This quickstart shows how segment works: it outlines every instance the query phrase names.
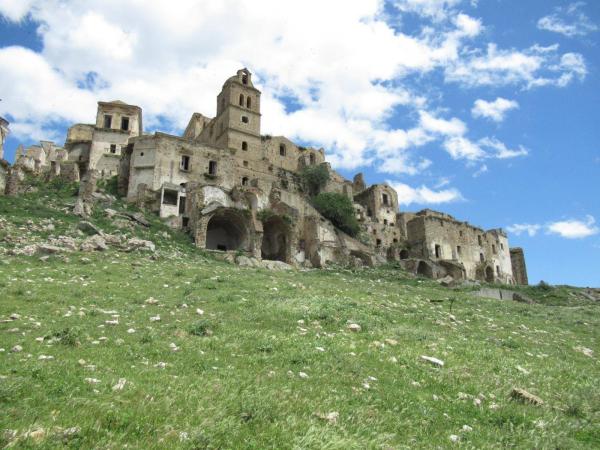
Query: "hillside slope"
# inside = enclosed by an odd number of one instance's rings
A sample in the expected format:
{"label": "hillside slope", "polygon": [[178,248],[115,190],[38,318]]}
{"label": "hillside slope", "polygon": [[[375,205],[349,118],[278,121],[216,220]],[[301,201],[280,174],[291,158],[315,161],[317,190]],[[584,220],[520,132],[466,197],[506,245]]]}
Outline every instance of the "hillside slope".
{"label": "hillside slope", "polygon": [[[391,267],[351,271],[343,269],[277,272],[239,267],[217,261],[191,246],[186,236],[171,231],[150,217],[150,227],[108,219],[101,210],[90,221],[107,233],[152,240],[157,248],[155,252],[110,245],[108,250],[27,256],[17,252],[33,242],[46,243],[62,235],[81,242],[88,237],[77,229],[80,219],[69,213],[74,189],[67,187],[0,201],[0,446],[59,448],[326,448],[333,449],[394,448],[595,448],[600,440],[600,328],[599,303],[570,288],[534,287],[525,289],[533,304],[475,298],[471,288],[447,289],[432,281],[413,278]],[[544,404],[535,404],[510,397],[515,387],[540,397]],[[109,199],[110,206],[121,215],[126,206]],[[442,367],[422,356],[443,360]]]}

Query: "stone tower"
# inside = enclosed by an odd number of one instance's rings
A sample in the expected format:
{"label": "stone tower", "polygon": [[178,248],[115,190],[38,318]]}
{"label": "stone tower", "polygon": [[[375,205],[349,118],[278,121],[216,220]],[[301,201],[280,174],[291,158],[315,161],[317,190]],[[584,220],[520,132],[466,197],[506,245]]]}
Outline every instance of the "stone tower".
{"label": "stone tower", "polygon": [[1,116],[0,118],[0,160],[4,159],[4,151],[3,146],[6,138],[9,133],[9,127],[8,129],[9,122],[3,118]]}
{"label": "stone tower", "polygon": [[522,248],[517,247],[515,248],[510,248],[510,256],[512,267],[514,280],[517,285],[528,285],[528,279],[526,266],[525,261],[524,253]]}
{"label": "stone tower", "polygon": [[261,92],[253,86],[251,73],[246,69],[237,70],[236,75],[229,78],[224,84],[221,92],[217,97],[217,113],[211,130],[212,140],[218,147],[232,149],[241,156],[243,151],[244,159],[258,160],[262,158],[261,147],[260,122],[261,118],[260,109],[260,98]]}

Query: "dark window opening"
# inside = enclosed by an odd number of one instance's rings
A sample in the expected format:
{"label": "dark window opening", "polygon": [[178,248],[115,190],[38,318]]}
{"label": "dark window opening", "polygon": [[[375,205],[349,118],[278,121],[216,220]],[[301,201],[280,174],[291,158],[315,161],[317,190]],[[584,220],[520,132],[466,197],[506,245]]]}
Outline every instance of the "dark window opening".
{"label": "dark window opening", "polygon": [[483,253],[480,253],[480,262],[484,262],[485,260]]}
{"label": "dark window opening", "polygon": [[246,100],[246,104],[247,108],[251,108],[251,98],[249,95]]}
{"label": "dark window opening", "polygon": [[245,123],[249,123],[249,120],[247,116],[242,116],[241,119],[242,122]]}
{"label": "dark window opening", "polygon": [[179,214],[181,215],[185,213],[186,201],[186,197],[182,196],[181,196],[179,200]]}
{"label": "dark window opening", "polygon": [[189,217],[183,217],[182,220],[182,225],[184,228],[188,227],[189,223]]}
{"label": "dark window opening", "polygon": [[389,203],[388,195],[384,193],[382,196],[383,205],[387,206],[389,205],[388,201]]}
{"label": "dark window opening", "polygon": [[404,260],[409,258],[409,254],[408,250],[404,249],[400,251],[400,259]]}
{"label": "dark window opening", "polygon": [[494,245],[492,245],[492,250],[495,255],[496,253],[496,246]]}
{"label": "dark window opening", "polygon": [[141,151],[140,156],[144,156],[144,152],[142,152]]}
{"label": "dark window opening", "polygon": [[435,255],[437,259],[441,258],[442,254],[442,250],[440,245],[435,245]]}
{"label": "dark window opening", "polygon": [[376,245],[377,247],[381,247],[382,244],[382,240],[381,239],[377,239],[376,241]]}
{"label": "dark window opening", "polygon": [[375,228],[373,231],[374,236],[375,235],[377,234],[377,230]]}
{"label": "dark window opening", "polygon": [[110,147],[110,153],[115,154],[116,152],[116,144],[111,144]]}
{"label": "dark window opening", "polygon": [[248,161],[243,161],[243,165],[244,167],[248,167],[249,164]]}
{"label": "dark window opening", "polygon": [[461,238],[463,235],[463,231],[459,231],[459,234]]}
{"label": "dark window opening", "polygon": [[185,171],[189,171],[190,167],[190,156],[186,155],[181,155],[180,169]]}
{"label": "dark window opening", "polygon": [[279,152],[280,156],[286,156],[286,146],[284,144],[280,144],[279,148]]}
{"label": "dark window opening", "polygon": [[248,149],[248,143],[245,141],[243,141],[241,146],[242,150],[247,151]]}
{"label": "dark window opening", "polygon": [[496,266],[496,271],[498,276],[499,276],[501,275],[500,266]]}
{"label": "dark window opening", "polygon": [[217,245],[217,250],[222,251],[227,251],[227,247],[226,245],[218,244]]}
{"label": "dark window opening", "polygon": [[461,246],[457,246],[456,248],[457,252],[457,255],[461,255]]}
{"label": "dark window opening", "polygon": [[178,191],[170,190],[164,190],[163,195],[163,204],[168,205],[177,205],[178,195]]}
{"label": "dark window opening", "polygon": [[387,219],[384,219],[383,223],[385,224],[383,225],[387,225],[388,223]]}
{"label": "dark window opening", "polygon": [[121,120],[121,130],[125,131],[129,130],[129,118],[127,117],[122,117]]}
{"label": "dark window opening", "polygon": [[394,238],[393,241],[393,243],[398,243],[398,239],[396,238]]}
{"label": "dark window opening", "polygon": [[372,213],[370,209],[368,207],[367,211],[367,215],[368,217],[372,217]]}
{"label": "dark window opening", "polygon": [[104,128],[111,128],[112,124],[112,116],[110,115],[104,115]]}
{"label": "dark window opening", "polygon": [[242,186],[247,186],[249,182],[249,181],[248,177],[243,177],[242,180]]}
{"label": "dark window opening", "polygon": [[243,94],[240,94],[239,99],[239,104],[240,106],[244,106],[244,98]]}
{"label": "dark window opening", "polygon": [[502,242],[500,245],[502,251],[503,249],[504,251],[504,246]]}
{"label": "dark window opening", "polygon": [[209,167],[208,171],[209,175],[216,175],[217,173],[217,162],[215,161],[209,161]]}
{"label": "dark window opening", "polygon": [[248,84],[248,76],[247,74],[243,74],[242,77],[242,82],[244,85]]}
{"label": "dark window opening", "polygon": [[288,181],[284,179],[282,179],[280,184],[283,189],[287,189],[288,187]]}
{"label": "dark window opening", "polygon": [[481,246],[482,244],[482,238],[479,234],[478,236],[478,245]]}
{"label": "dark window opening", "polygon": [[315,155],[311,153],[309,156],[309,159],[310,165],[315,165],[316,162]]}

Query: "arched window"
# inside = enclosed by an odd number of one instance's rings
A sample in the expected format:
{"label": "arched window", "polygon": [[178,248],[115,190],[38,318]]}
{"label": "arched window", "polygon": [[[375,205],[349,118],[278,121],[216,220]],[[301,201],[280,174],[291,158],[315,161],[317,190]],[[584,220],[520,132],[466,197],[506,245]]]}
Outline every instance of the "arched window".
{"label": "arched window", "polygon": [[242,82],[244,85],[248,84],[248,75],[247,73],[243,73],[242,78]]}
{"label": "arched window", "polygon": [[248,143],[245,141],[243,141],[241,146],[242,150],[247,151],[248,149]]}
{"label": "arched window", "polygon": [[309,157],[310,165],[315,165],[316,161],[315,155],[312,152]]}
{"label": "arched window", "polygon": [[280,156],[286,156],[286,146],[284,144],[280,144],[279,148],[279,152]]}
{"label": "arched window", "polygon": [[251,98],[249,95],[246,100],[246,104],[247,108],[251,108]]}
{"label": "arched window", "polygon": [[239,99],[239,104],[240,106],[244,106],[244,98],[243,94],[240,94]]}

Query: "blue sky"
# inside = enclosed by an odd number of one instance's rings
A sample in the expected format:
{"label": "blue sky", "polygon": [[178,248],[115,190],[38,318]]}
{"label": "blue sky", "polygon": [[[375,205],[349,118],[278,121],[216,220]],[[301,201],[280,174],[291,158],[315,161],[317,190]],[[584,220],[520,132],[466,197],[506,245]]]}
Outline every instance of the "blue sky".
{"label": "blue sky", "polygon": [[143,107],[145,129],[181,133],[194,110],[213,116],[221,83],[241,66],[249,67],[262,94],[262,133],[283,134],[300,143],[325,148],[329,160],[348,179],[361,170],[369,183],[388,182],[398,189],[402,210],[437,209],[485,228],[504,227],[508,232],[511,245],[525,248],[530,281],[600,286],[600,122],[598,112],[600,101],[600,1],[583,2],[540,0],[374,0],[317,2],[215,0],[145,1],[142,9],[136,0],[0,0],[0,114],[12,122],[5,157],[11,161],[17,145],[48,139],[62,143],[69,124],[94,122],[96,101],[120,99]]}

